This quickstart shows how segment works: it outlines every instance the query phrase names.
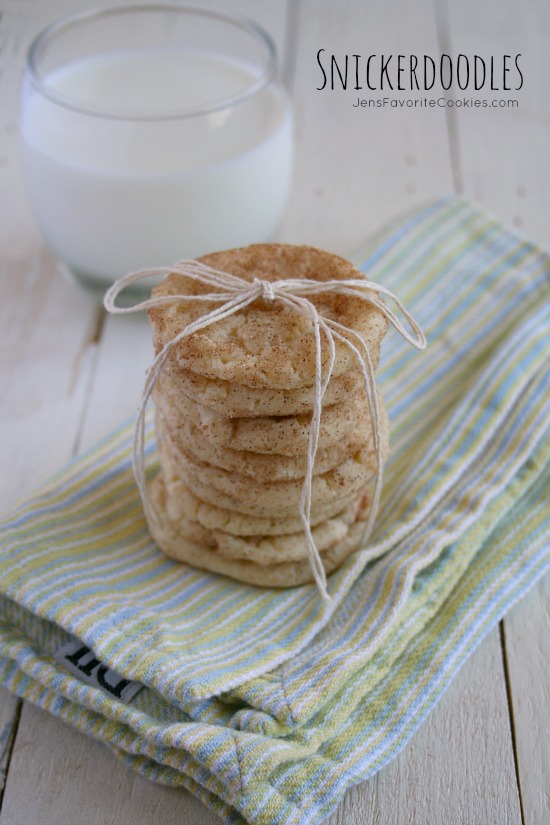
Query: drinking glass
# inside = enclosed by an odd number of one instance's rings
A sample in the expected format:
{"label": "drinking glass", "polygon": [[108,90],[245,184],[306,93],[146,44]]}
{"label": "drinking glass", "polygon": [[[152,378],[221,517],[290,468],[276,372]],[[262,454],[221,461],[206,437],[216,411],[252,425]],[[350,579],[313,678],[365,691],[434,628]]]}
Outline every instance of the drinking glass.
{"label": "drinking glass", "polygon": [[287,94],[277,78],[276,50],[270,36],[252,20],[199,8],[168,4],[109,8],[71,16],[49,26],[31,43],[22,89],[21,128],[23,166],[30,203],[47,242],[70,275],[83,285],[101,294],[117,277],[138,269],[163,266],[212,251],[270,240],[280,223],[291,183],[293,145],[291,108]]}

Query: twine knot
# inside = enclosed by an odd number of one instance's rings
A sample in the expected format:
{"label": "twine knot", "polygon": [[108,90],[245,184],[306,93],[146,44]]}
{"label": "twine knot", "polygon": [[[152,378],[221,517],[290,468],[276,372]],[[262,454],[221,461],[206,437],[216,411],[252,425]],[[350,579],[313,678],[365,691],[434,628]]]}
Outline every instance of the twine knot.
{"label": "twine knot", "polygon": [[260,297],[264,300],[268,302],[274,302],[276,297],[274,289],[272,283],[266,280],[254,278],[253,282],[254,286],[258,287],[260,291]]}
{"label": "twine knot", "polygon": [[[126,275],[115,282],[103,298],[106,311],[116,314],[135,312],[176,302],[201,302],[221,304],[189,324],[161,349],[149,368],[135,427],[133,457],[134,473],[148,523],[159,520],[147,493],[144,460],[145,409],[161,371],[174,347],[183,339],[245,308],[259,298],[272,302],[278,301],[311,319],[315,344],[315,379],[305,478],[300,503],[300,515],[305,535],[308,558],[315,582],[324,600],[329,602],[326,573],[312,535],[311,518],[313,472],[319,437],[323,398],[331,377],[335,361],[337,341],[347,347],[354,355],[362,372],[371,422],[377,463],[377,471],[371,505],[362,540],[370,534],[380,499],[382,480],[382,454],[380,420],[372,360],[366,343],[356,331],[320,314],[309,296],[328,294],[347,295],[368,303],[377,308],[406,340],[418,349],[424,349],[427,343],[423,332],[395,295],[388,289],[370,280],[359,271],[354,279],[320,281],[308,279],[287,279],[270,282],[256,278],[251,282],[192,260],[182,260],[168,268],[148,269]],[[127,285],[151,276],[180,274],[213,288],[211,292],[195,295],[167,295],[151,298],[131,306],[116,307],[116,298]],[[412,333],[407,330],[387,303],[380,299],[381,294],[392,301],[406,319]],[[322,352],[323,340],[328,348],[328,366],[324,380],[322,376]]]}

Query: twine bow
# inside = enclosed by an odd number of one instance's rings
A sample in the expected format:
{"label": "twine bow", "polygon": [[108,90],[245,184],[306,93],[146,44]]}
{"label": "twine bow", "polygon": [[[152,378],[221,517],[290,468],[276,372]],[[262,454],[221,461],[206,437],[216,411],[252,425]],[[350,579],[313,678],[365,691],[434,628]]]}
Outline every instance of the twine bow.
{"label": "twine bow", "polygon": [[[420,350],[425,348],[426,340],[423,332],[395,295],[390,290],[363,277],[354,279],[321,281],[306,279],[287,279],[270,282],[256,278],[251,282],[192,260],[181,260],[172,267],[142,270],[125,276],[116,281],[103,298],[106,311],[116,314],[132,313],[180,301],[198,301],[222,304],[189,324],[162,348],[149,368],[136,421],[133,450],[134,473],[147,520],[157,520],[158,516],[147,495],[144,456],[145,409],[161,371],[171,352],[181,340],[243,309],[258,299],[285,304],[312,321],[315,341],[315,379],[313,391],[313,406],[308,444],[307,467],[300,502],[300,516],[305,534],[308,558],[315,581],[324,600],[329,601],[326,574],[312,534],[310,517],[314,463],[318,447],[323,398],[332,375],[335,359],[336,340],[353,352],[362,372],[371,422],[377,462],[376,480],[370,509],[362,541],[371,533],[380,498],[382,483],[382,462],[380,418],[372,361],[366,344],[357,332],[319,313],[310,296],[325,294],[347,295],[375,306],[407,341]],[[121,291],[130,284],[154,275],[166,275],[171,273],[180,274],[213,288],[213,292],[197,295],[168,295],[152,298],[128,307],[119,307],[114,303]],[[408,322],[412,334],[402,325],[394,311],[379,299],[381,295],[392,301]],[[322,375],[322,353],[323,335],[328,349],[328,366],[324,379]]]}

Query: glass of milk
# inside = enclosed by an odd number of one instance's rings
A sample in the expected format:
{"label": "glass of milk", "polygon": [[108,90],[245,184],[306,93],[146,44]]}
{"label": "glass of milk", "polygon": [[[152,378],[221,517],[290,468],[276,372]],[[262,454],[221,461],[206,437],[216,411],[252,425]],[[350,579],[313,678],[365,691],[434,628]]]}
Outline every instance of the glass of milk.
{"label": "glass of milk", "polygon": [[30,201],[46,240],[73,279],[101,294],[117,277],[138,269],[169,265],[182,258],[195,258],[203,253],[272,239],[282,217],[290,186],[292,162],[292,119],[288,97],[276,77],[276,52],[270,36],[251,20],[184,6],[166,4],[103,9],[66,18],[45,29],[30,46],[23,85],[21,115],[23,164]]}

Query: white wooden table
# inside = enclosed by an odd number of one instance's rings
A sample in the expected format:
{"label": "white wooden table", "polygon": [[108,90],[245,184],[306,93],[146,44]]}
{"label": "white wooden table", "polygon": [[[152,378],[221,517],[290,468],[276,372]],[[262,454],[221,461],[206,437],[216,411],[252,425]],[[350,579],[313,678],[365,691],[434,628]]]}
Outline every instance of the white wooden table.
{"label": "white wooden table", "polygon": [[[426,0],[395,0],[385,3],[340,0],[210,0],[209,5],[252,15],[269,29],[279,46],[284,78],[294,97],[297,129],[297,160],[292,200],[279,239],[291,242],[310,243],[351,256],[372,233],[393,217],[432,198],[454,192],[467,194],[508,224],[547,247],[550,243],[550,5],[546,0],[448,1],[446,6]],[[4,0],[0,4],[0,212],[1,490],[3,511],[135,410],[151,350],[149,329],[144,318],[107,318],[90,297],[63,280],[30,215],[18,163],[17,93],[25,51],[32,36],[49,21],[85,6],[77,0]],[[403,753],[374,779],[351,790],[330,821],[331,825],[363,823],[538,825],[550,822],[550,581],[548,577],[518,605],[472,656],[431,716]],[[0,736],[3,789],[0,825],[138,825],[218,822],[217,818],[186,792],[157,787],[123,767],[106,749],[35,708],[2,694]],[[321,47],[334,54],[520,55],[525,85],[516,95],[519,108],[370,108],[351,105],[365,92],[317,90],[322,78],[315,56]]]}

